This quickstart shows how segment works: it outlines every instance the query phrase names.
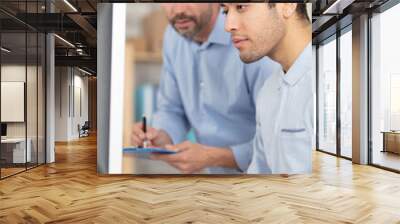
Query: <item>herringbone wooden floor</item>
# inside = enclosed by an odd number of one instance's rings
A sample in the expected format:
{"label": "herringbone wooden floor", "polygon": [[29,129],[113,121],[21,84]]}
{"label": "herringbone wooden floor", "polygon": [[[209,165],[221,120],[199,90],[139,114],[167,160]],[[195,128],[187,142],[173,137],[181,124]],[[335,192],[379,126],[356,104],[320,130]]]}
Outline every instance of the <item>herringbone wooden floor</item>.
{"label": "herringbone wooden floor", "polygon": [[56,163],[40,167],[7,179],[0,181],[0,223],[179,223],[374,223],[400,223],[400,175],[371,167],[354,165],[349,161],[316,152],[314,156],[314,173],[310,175],[295,175],[287,178],[279,176],[147,176],[111,176],[101,177],[96,174],[96,139],[92,137],[67,144],[58,144],[56,150]]}

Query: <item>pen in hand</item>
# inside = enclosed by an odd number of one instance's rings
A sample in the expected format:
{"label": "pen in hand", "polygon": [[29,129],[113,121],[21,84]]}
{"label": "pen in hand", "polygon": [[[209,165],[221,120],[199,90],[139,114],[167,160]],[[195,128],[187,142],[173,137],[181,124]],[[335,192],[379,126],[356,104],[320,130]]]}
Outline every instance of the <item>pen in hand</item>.
{"label": "pen in hand", "polygon": [[146,134],[147,132],[147,125],[146,118],[147,117],[143,116],[142,121],[142,126],[145,137],[144,141],[143,142],[143,147],[146,148],[148,147],[148,142]]}

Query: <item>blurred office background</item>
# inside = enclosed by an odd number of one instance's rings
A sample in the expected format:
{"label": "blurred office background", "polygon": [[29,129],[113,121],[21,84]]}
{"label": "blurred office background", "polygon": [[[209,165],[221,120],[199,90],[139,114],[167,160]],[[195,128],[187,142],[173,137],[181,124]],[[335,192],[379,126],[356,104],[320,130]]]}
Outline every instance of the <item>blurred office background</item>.
{"label": "blurred office background", "polygon": [[[136,4],[126,4],[126,64],[127,74],[131,80],[130,85],[124,90],[129,92],[126,94],[134,97],[129,98],[134,101],[132,105],[131,116],[134,122],[140,122],[143,116],[147,116],[150,126],[154,114],[156,110],[157,95],[163,61],[162,56],[163,38],[165,29],[168,24],[168,21],[159,4],[149,4],[140,3]],[[178,173],[178,171],[163,162],[150,160],[145,158],[139,158],[124,154],[123,173]],[[195,141],[194,133],[192,131],[188,133],[188,140]],[[129,142],[124,144],[130,146]]]}
{"label": "blurred office background", "polygon": [[134,78],[135,109],[134,112],[135,121],[140,121],[143,115],[145,115],[151,120],[153,114],[156,108],[156,100],[162,65],[162,44],[164,31],[167,25],[167,20],[159,5],[157,4],[128,4],[126,10],[126,36],[127,44],[133,44],[134,55],[130,63],[134,64],[134,68],[131,74]]}

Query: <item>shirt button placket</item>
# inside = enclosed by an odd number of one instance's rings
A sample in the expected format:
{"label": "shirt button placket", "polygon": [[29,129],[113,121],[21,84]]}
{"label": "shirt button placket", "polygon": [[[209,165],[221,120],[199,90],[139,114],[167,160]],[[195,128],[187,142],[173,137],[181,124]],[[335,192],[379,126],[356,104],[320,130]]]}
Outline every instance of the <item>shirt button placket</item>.
{"label": "shirt button placket", "polygon": [[204,109],[204,83],[203,76],[205,71],[204,68],[204,64],[202,54],[202,50],[200,49],[198,49],[196,53],[197,53],[197,55],[198,61],[196,62],[198,67],[199,83],[199,94],[200,118],[203,119],[204,119],[205,114]]}

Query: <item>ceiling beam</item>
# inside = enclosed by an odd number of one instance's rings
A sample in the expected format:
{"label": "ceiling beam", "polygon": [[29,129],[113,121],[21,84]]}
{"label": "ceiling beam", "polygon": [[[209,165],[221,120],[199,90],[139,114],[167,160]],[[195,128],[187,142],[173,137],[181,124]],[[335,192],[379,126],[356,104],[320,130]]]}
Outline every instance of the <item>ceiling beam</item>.
{"label": "ceiling beam", "polygon": [[81,15],[79,14],[68,14],[67,16],[83,29],[89,37],[94,38],[96,38],[97,34],[97,30]]}
{"label": "ceiling beam", "polygon": [[97,67],[97,62],[96,58],[88,56],[55,56],[55,65],[58,66],[74,66],[87,67],[95,71]]}

